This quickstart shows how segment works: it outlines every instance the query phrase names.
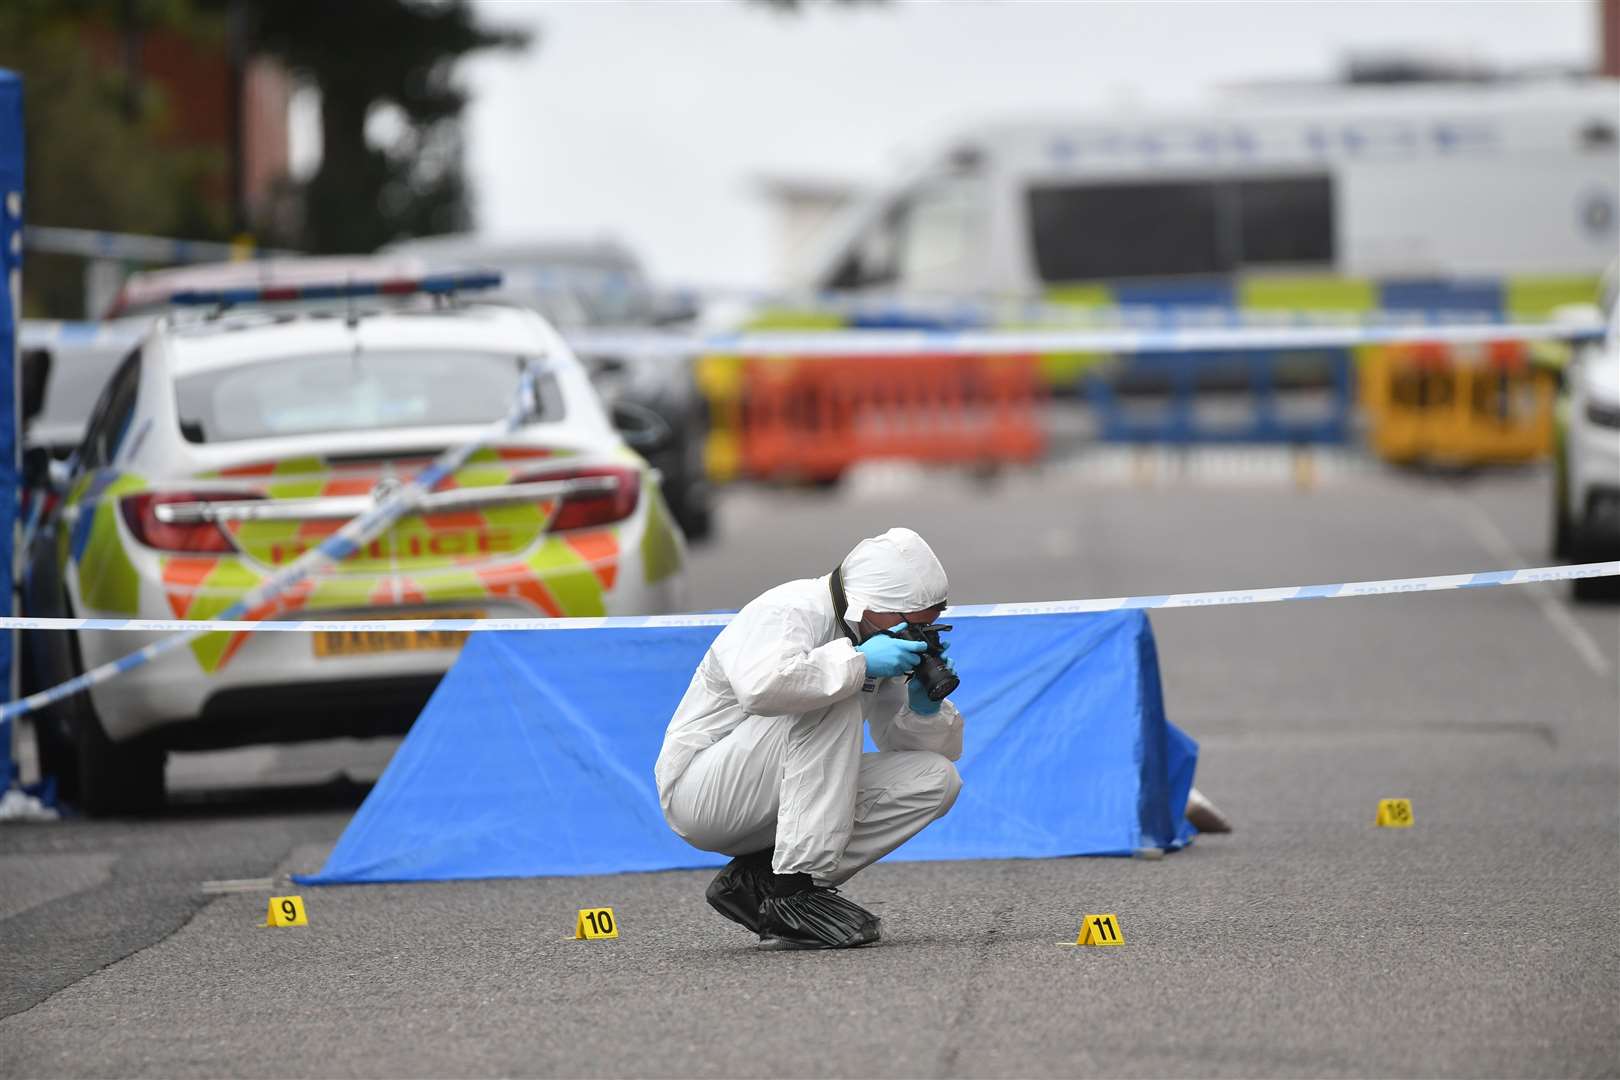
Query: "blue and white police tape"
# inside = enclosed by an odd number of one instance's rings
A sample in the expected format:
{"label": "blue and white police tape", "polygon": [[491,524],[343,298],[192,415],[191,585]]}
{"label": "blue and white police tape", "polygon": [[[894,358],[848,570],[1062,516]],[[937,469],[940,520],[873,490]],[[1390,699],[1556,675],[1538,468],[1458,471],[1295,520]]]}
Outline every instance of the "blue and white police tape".
{"label": "blue and white police tape", "polygon": [[1504,341],[1558,340],[1587,341],[1602,337],[1601,324],[1586,322],[1515,322],[1307,325],[1174,326],[1019,330],[911,330],[747,331],[692,336],[658,333],[610,332],[577,332],[566,337],[576,351],[598,354],[661,354],[814,357],[875,357],[921,355],[1031,355],[1073,352],[1122,353],[1233,352],[1431,343],[1465,345]]}
{"label": "blue and white police tape", "polygon": [[18,344],[20,349],[77,350],[102,350],[124,352],[139,342],[150,326],[151,320],[146,317],[105,321],[74,321],[23,319],[18,321]]}
{"label": "blue and white police tape", "polygon": [[[1411,344],[1475,345],[1500,341],[1558,340],[1580,342],[1600,339],[1604,330],[1598,322],[1462,322],[1439,324],[1423,321],[1319,323],[1292,317],[1284,322],[1255,321],[1226,325],[1179,324],[1172,321],[1149,325],[1056,327],[1027,330],[999,329],[892,329],[805,331],[746,331],[691,335],[641,331],[571,331],[563,334],[575,352],[598,355],[715,355],[817,357],[896,357],[916,355],[1030,355],[1073,352],[1113,353],[1240,352]],[[145,331],[145,323],[25,323],[20,338],[24,347],[131,347]]]}
{"label": "blue and white police tape", "polygon": [[70,255],[94,259],[109,259],[161,264],[225,261],[237,258],[245,252],[258,257],[292,255],[296,252],[242,247],[228,243],[188,240],[157,236],[72,228],[29,225],[23,229],[23,248],[32,252]]}
{"label": "blue and white police tape", "polygon": [[[0,706],[0,723],[51,704],[145,664],[221,628],[221,624],[238,624],[241,629],[260,629],[269,623],[242,618],[331,564],[343,561],[419,505],[420,498],[464,465],[473,452],[519,428],[537,407],[536,368],[525,367],[517,397],[507,415],[489,426],[478,438],[450,449],[397,488],[379,498],[376,504],[221,612],[218,620],[178,621],[165,629],[173,634],[58,685]],[[75,623],[83,620],[46,620]]]}
{"label": "blue and white police tape", "polygon": [[[480,632],[722,626],[731,621],[732,613],[580,618],[328,620],[253,621],[237,617],[254,606],[250,597],[227,610],[220,618],[201,620],[0,617],[0,629],[39,629],[168,632],[178,633],[61,685],[0,707],[0,720],[30,712],[87,687],[104,682],[206,632],[227,631],[270,632],[374,632],[397,633],[427,631]],[[1587,578],[1620,576],[1620,561],[1317,585],[1045,602],[951,606],[942,617],[952,619],[1103,612],[1136,609],[1164,609],[1242,605],[1299,600],[1362,597],[1553,582]],[[376,509],[366,519],[376,520]]]}
{"label": "blue and white police tape", "polygon": [[1352,312],[1305,308],[1263,309],[1216,301],[1135,299],[1101,306],[1066,304],[1032,294],[884,293],[816,291],[778,292],[740,289],[676,288],[664,295],[712,305],[717,313],[746,319],[752,312],[783,313],[790,317],[832,315],[856,327],[939,327],[1050,326],[1179,324],[1183,325],[1346,324],[1472,323],[1503,320],[1503,313],[1479,306],[1405,306]]}

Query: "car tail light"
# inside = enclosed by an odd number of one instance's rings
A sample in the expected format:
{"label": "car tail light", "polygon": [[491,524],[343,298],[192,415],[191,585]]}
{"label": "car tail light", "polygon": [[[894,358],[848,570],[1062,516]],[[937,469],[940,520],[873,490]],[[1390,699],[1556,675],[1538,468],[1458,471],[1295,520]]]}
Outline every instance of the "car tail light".
{"label": "car tail light", "polygon": [[125,522],[136,539],[142,544],[159,550],[194,553],[229,553],[235,549],[228,536],[217,522],[209,520],[183,521],[163,521],[158,517],[157,508],[164,505],[214,503],[260,499],[262,495],[240,492],[144,492],[124,497],[121,501],[121,508]]}
{"label": "car tail light", "polygon": [[553,532],[606,525],[629,517],[635,510],[639,499],[640,475],[638,469],[622,466],[604,466],[528,475],[521,478],[527,482],[596,479],[612,480],[611,486],[604,485],[605,489],[574,493],[564,496],[557,508],[548,529]]}

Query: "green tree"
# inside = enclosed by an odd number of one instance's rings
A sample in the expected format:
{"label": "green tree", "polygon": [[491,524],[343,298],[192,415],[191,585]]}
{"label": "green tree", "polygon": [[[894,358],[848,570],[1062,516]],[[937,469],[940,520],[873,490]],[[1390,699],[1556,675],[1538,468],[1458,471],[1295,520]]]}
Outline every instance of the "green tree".
{"label": "green tree", "polygon": [[[525,34],[479,26],[466,0],[343,0],[251,0],[246,30],[248,49],[272,55],[320,89],[322,156],[319,168],[302,191],[303,223],[300,236],[289,240],[317,252],[365,252],[398,238],[465,229],[470,223],[462,161],[459,119],[468,97],[454,77],[456,61],[473,52],[491,48],[520,48],[528,43]],[[404,135],[387,148],[369,145],[364,131],[374,110],[393,105],[404,122]]]}
{"label": "green tree", "polygon": [[[121,5],[117,0],[7,0],[0,4],[0,65],[22,75],[26,134],[25,219],[33,223],[207,238],[222,233],[224,226],[194,195],[200,185],[226,165],[219,155],[194,152],[153,152],[167,129],[170,105],[152,88],[136,93],[120,65],[107,63],[105,49],[116,45],[130,10],[153,26],[186,18],[185,6],[171,2]],[[29,255],[25,271],[25,313],[75,318],[81,313],[83,264],[75,258]]]}

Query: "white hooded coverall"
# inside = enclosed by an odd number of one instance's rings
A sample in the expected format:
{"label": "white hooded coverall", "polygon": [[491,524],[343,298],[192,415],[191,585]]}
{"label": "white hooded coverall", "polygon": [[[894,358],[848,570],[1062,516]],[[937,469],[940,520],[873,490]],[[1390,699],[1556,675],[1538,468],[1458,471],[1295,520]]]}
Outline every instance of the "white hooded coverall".
{"label": "white hooded coverall", "polygon": [[[838,884],[891,851],[950,809],[961,786],[954,762],[962,750],[962,717],[948,700],[931,716],[911,711],[904,677],[868,679],[865,658],[837,625],[827,576],[785,583],[754,599],[721,631],[701,662],[667,730],[654,774],[666,820],[679,835],[700,849],[738,856],[774,847],[773,869],[777,874],[807,873],[820,885]],[[847,623],[854,631],[864,612],[917,612],[945,602],[948,584],[943,568],[922,538],[909,529],[893,529],[859,544],[842,563]],[[863,727],[868,724],[878,753],[863,753]]]}

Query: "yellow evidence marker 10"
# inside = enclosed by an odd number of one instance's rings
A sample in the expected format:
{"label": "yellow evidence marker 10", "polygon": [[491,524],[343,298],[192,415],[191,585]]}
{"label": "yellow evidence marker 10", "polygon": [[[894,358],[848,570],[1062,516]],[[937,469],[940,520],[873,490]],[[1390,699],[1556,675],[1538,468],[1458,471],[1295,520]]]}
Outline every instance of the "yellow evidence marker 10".
{"label": "yellow evidence marker 10", "polygon": [[270,897],[264,927],[279,927],[308,926],[308,921],[301,896]]}
{"label": "yellow evidence marker 10", "polygon": [[1378,804],[1375,826],[1380,827],[1405,828],[1415,824],[1410,800],[1402,798],[1394,799],[1382,799]]}
{"label": "yellow evidence marker 10", "polygon": [[574,936],[571,940],[604,939],[618,939],[618,927],[611,908],[600,908],[596,909],[579,909]]}

